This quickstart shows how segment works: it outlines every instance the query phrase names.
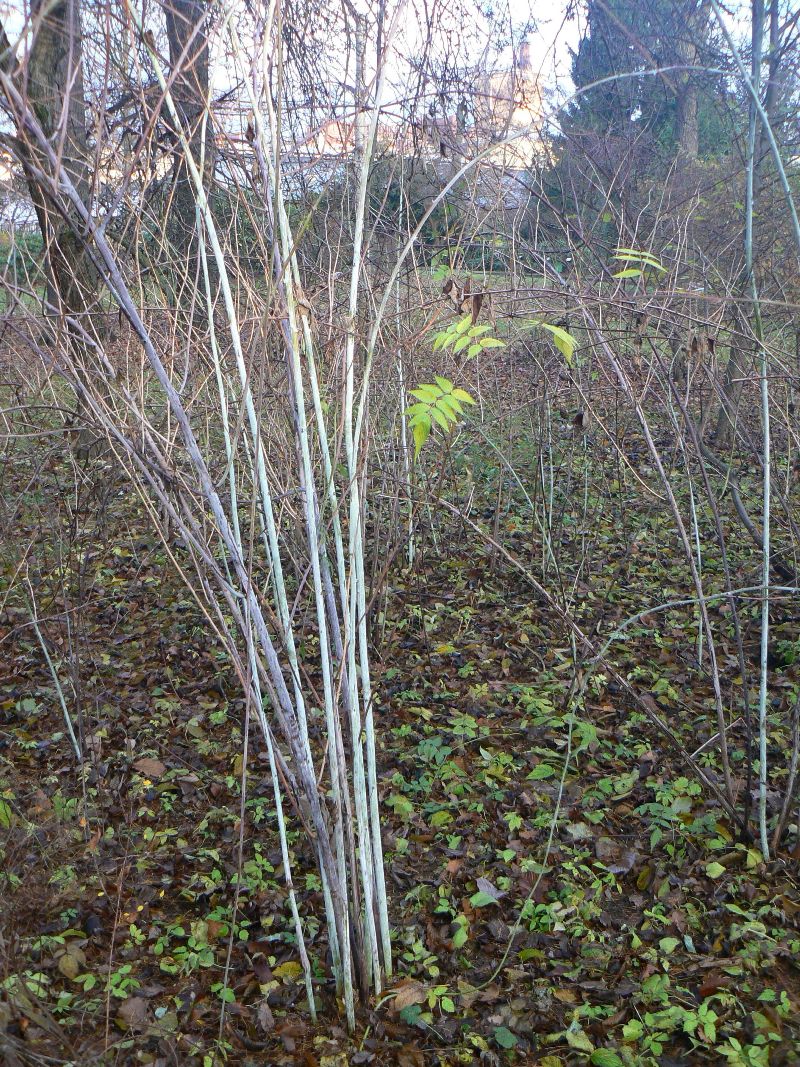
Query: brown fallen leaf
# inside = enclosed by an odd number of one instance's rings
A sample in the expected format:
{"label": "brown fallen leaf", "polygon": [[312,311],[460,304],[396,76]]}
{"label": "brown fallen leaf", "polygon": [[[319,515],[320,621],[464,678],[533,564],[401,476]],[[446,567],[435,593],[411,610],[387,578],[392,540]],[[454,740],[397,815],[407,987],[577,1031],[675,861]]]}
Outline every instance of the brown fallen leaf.
{"label": "brown fallen leaf", "polygon": [[785,893],[777,897],[776,902],[784,913],[789,917],[796,915],[800,912],[800,902],[791,899]]}
{"label": "brown fallen leaf", "polygon": [[711,996],[715,994],[721,989],[725,989],[729,987],[732,979],[718,972],[712,972],[698,988],[698,995],[703,999]]}
{"label": "brown fallen leaf", "polygon": [[139,997],[129,997],[121,1003],[115,1021],[118,1027],[123,1030],[133,1030],[137,1031],[146,1029],[148,1022],[148,1003],[146,999]]}
{"label": "brown fallen leaf", "polygon": [[27,813],[30,818],[35,819],[44,815],[52,810],[52,803],[47,795],[39,788],[33,795],[31,804]]}
{"label": "brown fallen leaf", "polygon": [[602,863],[614,874],[628,873],[636,863],[640,854],[633,849],[626,848],[618,842],[608,837],[599,837],[595,842],[595,852],[598,860]]}
{"label": "brown fallen leaf", "polygon": [[478,890],[486,894],[494,900],[498,901],[507,894],[503,891],[499,890],[490,880],[484,877],[480,877],[476,879],[476,885]]}
{"label": "brown fallen leaf", "polygon": [[405,1008],[415,1004],[425,1003],[427,996],[426,988],[420,982],[414,981],[409,981],[402,984],[398,989],[393,1001],[393,1007],[396,1012],[400,1012]]}
{"label": "brown fallen leaf", "polygon": [[399,1067],[425,1067],[425,1058],[422,1052],[418,1047],[410,1045],[406,1045],[397,1051],[397,1058],[396,1062]]}
{"label": "brown fallen leaf", "polygon": [[265,997],[258,1006],[257,1013],[257,1020],[260,1028],[264,1033],[269,1032],[275,1027],[275,1018],[268,1002]]}
{"label": "brown fallen leaf", "polygon": [[146,777],[156,779],[162,777],[166,770],[166,765],[159,760],[151,757],[142,757],[133,764],[134,768]]}
{"label": "brown fallen leaf", "polygon": [[573,1004],[577,1002],[577,994],[571,990],[565,988],[563,989],[555,989],[553,992],[553,996],[562,1003]]}

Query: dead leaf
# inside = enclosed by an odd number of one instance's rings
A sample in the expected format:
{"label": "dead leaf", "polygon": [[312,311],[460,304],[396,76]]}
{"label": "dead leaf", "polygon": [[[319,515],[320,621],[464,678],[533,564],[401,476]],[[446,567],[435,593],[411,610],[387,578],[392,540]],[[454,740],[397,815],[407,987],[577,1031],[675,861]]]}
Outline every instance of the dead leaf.
{"label": "dead leaf", "polygon": [[419,982],[413,981],[409,981],[399,987],[393,1001],[394,1010],[398,1012],[409,1006],[426,1002],[427,994],[425,987]]}
{"label": "dead leaf", "polygon": [[488,879],[484,877],[480,877],[476,879],[477,889],[491,897],[494,901],[498,901],[507,894],[500,890]]}
{"label": "dead leaf", "polygon": [[146,999],[139,997],[128,997],[120,1006],[116,1018],[116,1023],[122,1030],[145,1030],[148,1024],[147,1014],[148,1010],[148,1004]]}
{"label": "dead leaf", "polygon": [[65,953],[59,957],[57,966],[60,971],[67,979],[74,980],[80,972],[80,966],[74,956],[69,953]]}
{"label": "dead leaf", "polygon": [[784,914],[789,917],[795,916],[800,910],[800,903],[791,899],[787,895],[783,894],[777,898],[777,902]]}
{"label": "dead leaf", "polygon": [[166,770],[166,765],[159,760],[151,757],[142,757],[133,764],[134,768],[147,778],[158,779],[163,776]]}
{"label": "dead leaf", "polygon": [[397,1058],[396,1062],[399,1067],[425,1067],[425,1059],[422,1052],[418,1047],[410,1045],[406,1045],[397,1051]]}
{"label": "dead leaf", "polygon": [[573,991],[565,988],[553,989],[553,996],[562,1003],[573,1004],[577,1002],[577,996]]}
{"label": "dead leaf", "polygon": [[610,872],[617,874],[629,872],[633,867],[639,858],[639,853],[632,849],[627,848],[610,837],[599,837],[595,842],[595,852],[598,860],[606,866]]}
{"label": "dead leaf", "polygon": [[207,922],[207,938],[209,942],[216,941],[225,927],[223,923],[218,921],[209,919]]}
{"label": "dead leaf", "polygon": [[583,822],[577,822],[575,823],[569,823],[566,828],[568,833],[573,840],[578,842],[593,839],[594,833],[587,823]]}
{"label": "dead leaf", "polygon": [[707,976],[706,980],[698,987],[698,995],[704,999],[717,993],[721,989],[729,988],[731,982],[730,978],[718,972],[713,972]]}
{"label": "dead leaf", "polygon": [[320,1057],[319,1062],[319,1067],[348,1067],[350,1060],[346,1052],[333,1052]]}
{"label": "dead leaf", "polygon": [[35,819],[51,811],[52,807],[52,803],[50,799],[41,789],[37,789],[32,798],[32,802],[28,810],[28,814],[30,818]]}
{"label": "dead leaf", "polygon": [[259,1005],[256,1015],[259,1027],[265,1032],[269,1032],[274,1028],[275,1022],[274,1015],[266,998],[264,998]]}

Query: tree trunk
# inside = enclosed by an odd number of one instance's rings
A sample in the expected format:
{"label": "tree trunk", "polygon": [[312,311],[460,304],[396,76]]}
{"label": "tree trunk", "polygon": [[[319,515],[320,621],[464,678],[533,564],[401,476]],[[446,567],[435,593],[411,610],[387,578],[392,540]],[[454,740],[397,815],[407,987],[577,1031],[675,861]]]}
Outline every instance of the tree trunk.
{"label": "tree trunk", "polygon": [[[674,79],[677,109],[676,122],[676,139],[678,151],[687,159],[694,162],[699,156],[698,95],[696,77],[691,69],[677,71]],[[675,45],[677,64],[690,68],[699,66],[700,52],[700,43],[707,39],[710,14],[710,5],[707,0],[701,0],[695,5],[691,5],[686,17],[685,24],[681,29]]]}
{"label": "tree trunk", "polygon": [[[31,7],[34,34],[21,86],[30,103],[38,121],[54,148],[62,171],[66,173],[86,204],[90,202],[91,190],[82,63],[82,42],[79,0],[65,0],[52,4],[45,0],[32,0]],[[55,211],[50,197],[35,173],[36,168],[49,174],[52,168],[32,142],[21,141],[21,160],[43,238],[45,259],[52,284],[48,293],[60,302],[62,312],[78,320],[85,331],[91,332],[91,314],[98,295],[99,282],[96,270],[74,231],[72,220]]]}
{"label": "tree trunk", "polygon": [[[0,45],[4,74],[15,81],[15,93],[6,93],[6,103],[16,128],[16,136],[8,140],[24,174],[43,239],[43,263],[45,278],[44,309],[63,328],[45,331],[46,339],[62,346],[65,365],[69,366],[76,391],[78,423],[73,440],[78,454],[90,447],[94,439],[92,429],[79,423],[82,411],[82,390],[93,370],[93,346],[85,338],[103,334],[105,325],[96,313],[101,286],[100,277],[80,235],[86,227],[66,198],[59,197],[59,186],[67,177],[91,212],[92,189],[84,89],[80,0],[31,0],[31,38],[19,72],[15,68],[15,55],[0,25]],[[31,112],[48,141],[54,161],[29,127]]]}
{"label": "tree trunk", "polygon": [[[718,448],[726,448],[731,443],[738,408],[743,390],[747,364],[753,365],[741,345],[734,342],[731,346],[730,355],[722,388],[723,397],[713,436],[713,445]],[[759,157],[757,153],[761,138],[760,120],[752,99],[749,106],[748,157],[749,163],[746,196],[751,212],[761,184],[764,156]],[[751,76],[755,85],[759,81],[765,12],[764,0],[752,0],[751,61],[753,69]],[[746,230],[744,235],[745,265],[740,278],[740,291],[746,298],[750,296],[752,261],[752,234]],[[746,336],[748,325],[744,319],[739,326],[740,336]]]}
{"label": "tree trunk", "polygon": [[[210,120],[202,122],[208,111],[209,71],[209,55],[207,29],[207,13],[205,0],[164,0],[164,5],[172,78],[172,96],[193,160],[203,176],[204,187],[209,190],[213,176],[215,152],[213,129]],[[193,281],[198,273],[198,254],[193,250],[196,219],[196,189],[186,161],[179,134],[176,129],[172,195],[168,226],[168,233],[181,261],[179,265]]]}
{"label": "tree trunk", "polygon": [[685,158],[693,161],[697,159],[699,151],[698,104],[696,86],[689,75],[682,79],[682,86],[678,93],[677,108],[677,142],[678,150]]}
{"label": "tree trunk", "polygon": [[[764,98],[764,108],[770,124],[774,128],[778,110],[781,67],[780,63],[781,57],[780,12],[778,0],[771,0],[769,11],[769,47],[767,59],[767,69],[766,88]],[[769,161],[770,150],[767,132],[762,126],[760,133],[760,141],[756,156],[757,176],[760,180],[764,163]]]}
{"label": "tree trunk", "polygon": [[[745,382],[752,369],[752,353],[747,353],[742,340],[733,340],[729,350],[729,356],[722,387],[722,396],[716,422],[712,436],[712,443],[716,449],[727,449],[731,444]],[[739,321],[734,324],[733,332],[734,336],[738,333],[740,337],[746,325]]]}

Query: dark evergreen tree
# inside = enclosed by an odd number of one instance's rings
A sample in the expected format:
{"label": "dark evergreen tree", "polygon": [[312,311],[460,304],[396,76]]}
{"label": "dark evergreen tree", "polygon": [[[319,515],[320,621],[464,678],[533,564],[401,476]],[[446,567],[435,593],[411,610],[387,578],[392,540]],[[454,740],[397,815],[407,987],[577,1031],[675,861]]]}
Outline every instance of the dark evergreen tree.
{"label": "dark evergreen tree", "polygon": [[646,141],[649,149],[672,157],[679,150],[691,158],[718,153],[730,145],[730,134],[725,135],[725,90],[719,79],[703,72],[713,54],[709,0],[587,0],[587,30],[573,56],[572,75],[577,89],[584,90],[565,118],[564,131],[573,134],[594,134],[626,140]]}

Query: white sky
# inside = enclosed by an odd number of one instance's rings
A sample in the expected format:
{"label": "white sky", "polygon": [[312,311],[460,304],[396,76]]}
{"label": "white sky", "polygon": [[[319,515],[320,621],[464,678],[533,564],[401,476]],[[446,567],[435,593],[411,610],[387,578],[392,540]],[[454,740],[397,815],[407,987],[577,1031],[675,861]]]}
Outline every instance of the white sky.
{"label": "white sky", "polygon": [[[576,50],[585,21],[582,5],[563,0],[509,0],[510,13],[514,24],[520,26],[533,19],[537,30],[529,36],[533,68],[547,87],[571,88],[569,73],[571,59],[569,49]],[[567,18],[567,9],[572,9],[574,16]]]}
{"label": "white sky", "polygon": [[[537,28],[529,37],[534,71],[539,72],[546,83],[550,85],[569,77],[569,57],[567,46],[576,48],[579,37],[579,20],[582,13],[566,21],[567,7],[581,7],[567,0],[506,0],[506,12],[516,35],[521,27],[533,21]],[[30,4],[24,0],[0,0],[0,17],[11,41],[15,40],[23,28],[25,16]],[[404,10],[404,36],[414,36],[412,3],[407,3]],[[501,65],[511,66],[510,50],[506,49],[501,55]],[[418,34],[421,40],[421,29]]]}
{"label": "white sky", "polygon": [[[570,75],[570,49],[576,49],[584,24],[584,4],[573,0],[501,0],[495,7],[496,17],[518,40],[524,27],[532,23],[535,27],[528,35],[533,72],[545,90],[550,90],[556,100],[561,100],[573,90]],[[407,55],[413,54],[423,38],[423,30],[418,21],[422,0],[406,0],[402,16],[402,24],[398,51]],[[0,0],[0,15],[12,42],[22,29],[29,0]],[[498,55],[487,47],[486,65],[494,69],[509,69],[512,64],[511,48],[506,48]],[[230,87],[230,75],[219,62],[212,74],[212,89],[221,94]],[[473,37],[473,41],[487,43],[488,34],[481,32],[480,0],[474,0],[475,19],[478,31]],[[731,27],[741,22],[742,0],[735,0]],[[332,46],[330,61],[334,66],[343,56]],[[479,42],[471,59],[480,63],[481,47]],[[150,0],[148,6],[154,13],[158,11],[158,0]],[[87,9],[96,9],[97,0],[87,0]],[[402,63],[395,58],[396,71],[399,76]],[[122,7],[122,0],[109,0],[113,5]],[[359,7],[369,0],[354,0]],[[390,0],[389,13],[397,6]],[[142,0],[131,0],[141,6]],[[431,0],[425,0],[426,9]],[[233,0],[234,5],[243,0]]]}

